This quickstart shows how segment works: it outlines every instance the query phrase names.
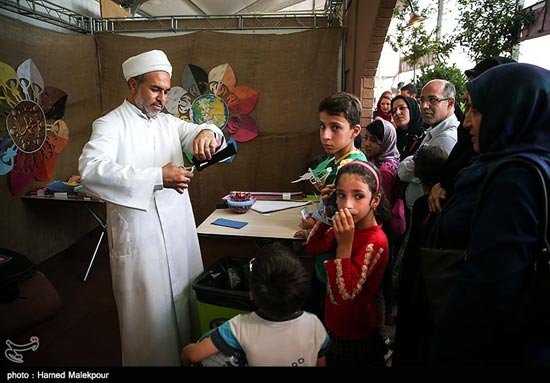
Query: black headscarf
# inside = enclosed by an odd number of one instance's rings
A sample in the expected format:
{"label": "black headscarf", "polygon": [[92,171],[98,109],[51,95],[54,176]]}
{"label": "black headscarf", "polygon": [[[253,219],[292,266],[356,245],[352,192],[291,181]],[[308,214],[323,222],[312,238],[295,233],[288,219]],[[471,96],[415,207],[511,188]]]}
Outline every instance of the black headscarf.
{"label": "black headscarf", "polygon": [[473,106],[483,114],[480,128],[479,143],[480,157],[484,158],[498,156],[503,156],[523,152],[550,152],[550,71],[531,64],[509,63],[492,68],[466,84]]}
{"label": "black headscarf", "polygon": [[393,111],[394,102],[399,99],[404,100],[408,107],[409,111],[410,119],[407,130],[397,128],[397,147],[401,155],[401,160],[410,155],[412,155],[424,137],[424,130],[420,108],[417,101],[413,98],[407,96],[399,95],[392,98],[391,107]]}
{"label": "black headscarf", "polygon": [[[511,63],[494,67],[466,84],[473,107],[482,113],[479,137],[480,154],[474,157],[471,163],[459,173],[455,185],[455,193],[450,198],[435,223],[428,241],[428,247],[440,247],[459,248],[450,236],[456,233],[446,217],[451,210],[471,212],[476,204],[479,188],[488,172],[499,163],[512,157],[529,157],[539,164],[546,174],[550,174],[550,71],[530,64]],[[460,218],[468,222],[472,216],[464,213]]]}

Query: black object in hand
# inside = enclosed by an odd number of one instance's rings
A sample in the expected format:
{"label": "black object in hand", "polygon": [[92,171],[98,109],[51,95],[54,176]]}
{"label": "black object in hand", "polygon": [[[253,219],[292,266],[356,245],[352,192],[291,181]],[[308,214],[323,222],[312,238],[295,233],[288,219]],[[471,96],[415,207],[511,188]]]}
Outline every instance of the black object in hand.
{"label": "black object in hand", "polygon": [[195,166],[197,171],[201,171],[205,168],[220,162],[229,158],[237,152],[233,143],[229,143],[226,148],[222,150],[215,153],[210,160],[201,160],[193,157],[192,161]]}

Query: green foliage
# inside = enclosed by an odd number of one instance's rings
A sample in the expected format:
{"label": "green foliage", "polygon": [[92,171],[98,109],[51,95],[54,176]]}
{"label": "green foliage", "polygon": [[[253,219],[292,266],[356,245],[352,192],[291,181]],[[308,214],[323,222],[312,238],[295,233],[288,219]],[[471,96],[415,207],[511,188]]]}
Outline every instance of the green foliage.
{"label": "green foliage", "polygon": [[461,103],[463,95],[466,90],[466,78],[462,71],[454,64],[449,66],[443,62],[437,61],[434,66],[423,65],[421,68],[421,72],[415,83],[420,93],[423,86],[429,81],[435,79],[441,79],[449,81],[455,86],[457,93],[457,102]]}
{"label": "green foliage", "polygon": [[487,57],[496,55],[508,57],[512,57],[516,48],[520,41],[520,33],[523,28],[533,22],[533,15],[525,11],[522,6],[522,2],[515,0],[457,0],[459,13],[459,28],[455,37],[457,45],[462,46],[473,61],[478,62]]}
{"label": "green foliage", "polygon": [[[444,61],[449,55],[451,50],[454,48],[451,40],[447,38],[443,38],[440,40],[433,38],[437,33],[437,28],[432,31],[426,31],[424,22],[412,27],[407,27],[407,23],[409,19],[410,8],[406,7],[402,9],[395,9],[394,13],[394,17],[398,19],[397,29],[397,33],[387,36],[386,40],[395,52],[401,52],[406,62],[412,66],[417,66],[421,61],[422,57],[432,56],[437,60]],[[425,17],[431,17],[434,13],[434,9],[424,9],[418,12]],[[413,3],[413,8],[419,10],[414,1]]]}
{"label": "green foliage", "polygon": [[[423,57],[433,56],[434,65],[440,69],[447,68],[446,73],[454,73],[455,66],[448,67],[444,65],[455,47],[461,46],[473,61],[478,62],[487,57],[496,55],[508,57],[512,57],[520,39],[520,31],[533,21],[533,16],[527,13],[518,0],[455,0],[458,8],[457,16],[458,26],[453,35],[445,35],[437,39],[437,30],[427,31],[423,23],[414,27],[407,27],[406,24],[409,19],[409,7],[394,10],[394,17],[398,19],[397,32],[392,35],[388,35],[386,39],[394,51],[401,53],[408,64],[415,67],[422,62]],[[429,9],[419,9],[415,1],[412,7],[425,17],[435,17],[437,7],[434,0]],[[428,75],[425,67],[422,75]],[[465,81],[461,75],[461,81]]]}

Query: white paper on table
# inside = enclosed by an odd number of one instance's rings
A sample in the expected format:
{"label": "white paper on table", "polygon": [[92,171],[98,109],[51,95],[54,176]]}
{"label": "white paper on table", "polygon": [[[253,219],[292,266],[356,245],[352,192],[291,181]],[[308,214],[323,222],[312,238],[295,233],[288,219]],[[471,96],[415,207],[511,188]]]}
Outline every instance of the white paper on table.
{"label": "white paper on table", "polygon": [[256,202],[252,205],[251,209],[255,211],[263,214],[297,207],[304,206],[311,203],[308,201],[301,202],[289,201],[267,201],[261,200]]}

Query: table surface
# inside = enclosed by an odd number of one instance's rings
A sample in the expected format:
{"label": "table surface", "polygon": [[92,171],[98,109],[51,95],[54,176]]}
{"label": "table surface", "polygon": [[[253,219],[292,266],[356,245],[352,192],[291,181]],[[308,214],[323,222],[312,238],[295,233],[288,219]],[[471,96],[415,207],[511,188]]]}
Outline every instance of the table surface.
{"label": "table surface", "polygon": [[97,203],[104,203],[104,201],[94,197],[89,196],[77,195],[68,194],[66,197],[57,197],[53,195],[49,194],[43,196],[39,196],[34,194],[27,194],[20,197],[24,199],[37,200],[60,201],[82,202]]}
{"label": "table surface", "polygon": [[[289,239],[300,240],[294,237],[294,233],[300,229],[301,216],[300,211],[303,207],[298,207],[266,214],[262,214],[251,210],[243,214],[237,214],[232,212],[228,209],[217,209],[208,217],[201,224],[197,229],[197,233],[201,235],[264,238]],[[217,218],[222,218],[244,222],[248,222],[248,224],[240,229],[231,228],[212,224]]]}

